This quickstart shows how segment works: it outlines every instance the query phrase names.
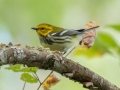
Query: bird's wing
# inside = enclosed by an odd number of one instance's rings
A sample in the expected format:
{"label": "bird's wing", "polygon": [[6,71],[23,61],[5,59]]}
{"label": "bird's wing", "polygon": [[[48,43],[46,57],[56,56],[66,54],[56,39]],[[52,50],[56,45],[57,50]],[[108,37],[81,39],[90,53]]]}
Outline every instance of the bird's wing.
{"label": "bird's wing", "polygon": [[64,36],[56,35],[52,35],[48,34],[47,36],[49,39],[50,40],[54,43],[58,43],[71,42],[72,39],[71,36]]}
{"label": "bird's wing", "polygon": [[95,30],[93,29],[100,27],[98,26],[94,27],[93,27],[86,30],[85,29],[75,30],[64,30],[60,32],[50,34],[53,36],[69,36],[74,35],[83,34],[91,30]]}
{"label": "bird's wing", "polygon": [[[76,30],[69,30],[65,29],[65,30],[58,32],[50,34],[53,36],[62,36],[60,37],[65,36],[69,36],[78,34],[78,31]],[[81,30],[81,32],[82,32],[82,31]]]}

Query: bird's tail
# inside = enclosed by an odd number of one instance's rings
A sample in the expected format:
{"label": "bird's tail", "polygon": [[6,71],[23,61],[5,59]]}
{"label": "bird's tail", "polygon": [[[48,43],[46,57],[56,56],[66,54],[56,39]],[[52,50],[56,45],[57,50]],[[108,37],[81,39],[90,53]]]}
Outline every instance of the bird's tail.
{"label": "bird's tail", "polygon": [[99,27],[100,26],[96,26],[94,27],[89,28],[87,29],[80,29],[75,31],[77,31],[81,33],[84,33],[95,29]]}
{"label": "bird's tail", "polygon": [[94,29],[98,28],[100,26],[96,26],[88,29],[85,29],[84,32],[87,32]]}

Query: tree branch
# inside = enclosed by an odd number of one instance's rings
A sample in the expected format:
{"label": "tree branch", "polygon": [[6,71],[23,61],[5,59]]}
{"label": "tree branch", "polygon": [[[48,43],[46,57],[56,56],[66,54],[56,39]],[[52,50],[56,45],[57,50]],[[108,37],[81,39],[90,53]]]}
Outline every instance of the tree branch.
{"label": "tree branch", "polygon": [[18,45],[14,46],[12,44],[6,45],[0,44],[0,65],[11,64],[24,64],[28,66],[29,67],[36,67],[44,69],[48,69],[53,70],[76,82],[82,83],[84,87],[89,89],[90,90],[120,90],[120,88],[119,88],[102,77],[97,74],[93,72],[87,68],[73,61],[62,56],[60,53],[56,52],[48,52],[47,50],[43,49],[40,47],[36,49],[32,48],[33,47],[26,46],[26,48],[22,48]]}

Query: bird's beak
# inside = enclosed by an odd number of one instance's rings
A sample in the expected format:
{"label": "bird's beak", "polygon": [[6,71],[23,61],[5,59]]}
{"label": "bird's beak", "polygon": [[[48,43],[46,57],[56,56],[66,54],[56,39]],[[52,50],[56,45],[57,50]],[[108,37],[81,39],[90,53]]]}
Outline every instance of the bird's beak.
{"label": "bird's beak", "polygon": [[30,29],[36,30],[38,29],[34,27]]}

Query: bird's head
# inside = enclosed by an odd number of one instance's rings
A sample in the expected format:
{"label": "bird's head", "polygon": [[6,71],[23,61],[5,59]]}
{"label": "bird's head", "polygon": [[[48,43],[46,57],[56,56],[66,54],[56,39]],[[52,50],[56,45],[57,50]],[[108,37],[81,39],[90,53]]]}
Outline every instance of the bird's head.
{"label": "bird's head", "polygon": [[59,32],[65,29],[63,28],[54,26],[49,24],[43,23],[38,25],[34,28],[30,28],[37,31],[36,32],[39,34],[37,35],[45,36],[51,33],[54,33]]}
{"label": "bird's head", "polygon": [[38,25],[35,27],[30,29],[36,30],[36,31],[38,34],[39,35],[45,36],[52,32],[53,30],[53,26],[49,24],[47,24],[43,23]]}

